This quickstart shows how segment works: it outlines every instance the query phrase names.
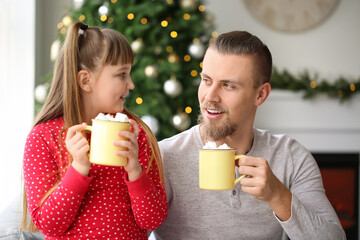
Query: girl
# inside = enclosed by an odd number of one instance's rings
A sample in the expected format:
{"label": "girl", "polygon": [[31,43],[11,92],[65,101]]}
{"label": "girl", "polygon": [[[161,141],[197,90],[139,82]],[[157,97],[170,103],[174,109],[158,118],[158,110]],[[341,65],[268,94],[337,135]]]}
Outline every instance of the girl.
{"label": "girl", "polygon": [[[55,65],[53,82],[47,99],[35,122],[34,126],[28,136],[24,153],[24,166],[25,190],[28,210],[31,216],[32,221],[28,227],[26,221],[27,208],[24,212],[23,225],[31,229],[37,228],[45,235],[45,239],[102,239],[147,239],[147,230],[152,230],[160,226],[167,216],[167,202],[163,179],[162,163],[156,139],[148,127],[134,114],[124,108],[125,98],[134,85],[130,77],[130,72],[134,57],[130,46],[124,36],[114,30],[89,27],[77,21],[69,28],[65,41]],[[80,133],[100,112],[113,114],[121,112],[129,116],[132,127],[132,132],[120,131],[119,135],[130,139],[130,141],[117,141],[113,143],[118,146],[127,147],[129,151],[117,151],[116,154],[128,157],[128,164],[124,167],[113,167],[90,164],[87,154],[89,147],[88,140]]]}

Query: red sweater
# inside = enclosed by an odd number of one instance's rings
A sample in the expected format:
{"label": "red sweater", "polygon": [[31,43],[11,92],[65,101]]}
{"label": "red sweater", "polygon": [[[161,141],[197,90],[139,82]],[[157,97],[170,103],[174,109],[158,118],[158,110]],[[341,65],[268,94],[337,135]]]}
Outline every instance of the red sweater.
{"label": "red sweater", "polygon": [[[113,167],[92,164],[88,177],[78,173],[72,166],[68,167],[68,154],[66,148],[59,141],[59,135],[64,125],[62,117],[38,125],[33,128],[29,134],[26,142],[23,167],[28,208],[33,221],[39,230],[49,239],[148,239],[147,230],[152,230],[160,226],[167,216],[167,201],[164,187],[160,180],[157,166],[154,160],[148,173],[146,173],[151,154],[151,150],[146,141],[147,137],[143,129],[139,126],[138,144],[139,148],[139,161],[143,168],[142,175],[136,180],[131,182],[127,181],[127,175],[123,167]],[[60,178],[60,183],[52,194],[41,205],[40,203],[45,193],[57,183]],[[66,131],[62,133],[62,140],[65,141]]]}

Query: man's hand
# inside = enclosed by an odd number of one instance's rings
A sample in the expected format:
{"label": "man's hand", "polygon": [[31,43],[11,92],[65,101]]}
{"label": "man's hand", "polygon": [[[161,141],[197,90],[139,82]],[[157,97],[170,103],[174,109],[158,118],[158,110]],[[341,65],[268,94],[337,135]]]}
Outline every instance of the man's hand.
{"label": "man's hand", "polygon": [[239,167],[238,171],[242,176],[242,174],[247,176],[241,179],[242,191],[251,195],[258,199],[266,202],[272,209],[280,220],[285,221],[289,219],[291,215],[291,205],[292,195],[290,191],[283,185],[273,173],[271,169],[268,164],[267,160],[262,158],[257,158],[249,156],[243,156],[239,161]]}

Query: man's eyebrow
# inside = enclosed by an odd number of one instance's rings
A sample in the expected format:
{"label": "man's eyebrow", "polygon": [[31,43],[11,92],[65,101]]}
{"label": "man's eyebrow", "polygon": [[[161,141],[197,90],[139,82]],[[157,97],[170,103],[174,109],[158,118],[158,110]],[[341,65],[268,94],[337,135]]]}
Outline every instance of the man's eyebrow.
{"label": "man's eyebrow", "polygon": [[205,73],[204,72],[200,72],[200,76],[203,77],[205,77],[211,79],[211,77]]}

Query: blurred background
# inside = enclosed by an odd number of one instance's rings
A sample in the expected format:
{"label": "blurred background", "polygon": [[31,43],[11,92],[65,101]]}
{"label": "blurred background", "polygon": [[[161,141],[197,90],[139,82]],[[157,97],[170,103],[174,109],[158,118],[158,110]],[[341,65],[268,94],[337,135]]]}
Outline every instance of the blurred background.
{"label": "blurred background", "polygon": [[54,60],[69,23],[80,20],[93,25],[113,28],[123,33],[128,39],[135,53],[135,63],[131,72],[136,88],[127,101],[128,107],[143,118],[156,134],[159,140],[187,129],[196,123],[197,113],[197,89],[202,58],[208,44],[219,34],[234,30],[245,30],[256,35],[267,44],[272,54],[275,68],[272,80],[273,90],[269,98],[258,110],[255,127],[268,129],[275,133],[285,133],[297,139],[312,152],[327,162],[331,161],[331,168],[351,170],[349,181],[344,183],[350,190],[351,203],[342,203],[340,198],[332,201],[339,214],[347,213],[342,217],[351,220],[348,226],[358,228],[358,206],[360,134],[360,27],[360,0],[300,0],[296,1],[276,0],[232,0],[224,1],[176,0],[130,1],[102,0],[0,0],[0,106],[2,111],[0,123],[0,215],[9,204],[20,210],[19,196],[22,191],[21,175],[23,147],[34,117],[46,97],[51,78]]}

